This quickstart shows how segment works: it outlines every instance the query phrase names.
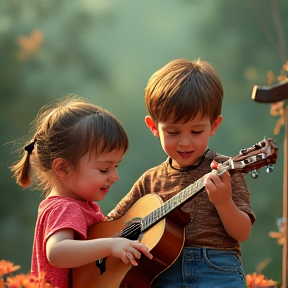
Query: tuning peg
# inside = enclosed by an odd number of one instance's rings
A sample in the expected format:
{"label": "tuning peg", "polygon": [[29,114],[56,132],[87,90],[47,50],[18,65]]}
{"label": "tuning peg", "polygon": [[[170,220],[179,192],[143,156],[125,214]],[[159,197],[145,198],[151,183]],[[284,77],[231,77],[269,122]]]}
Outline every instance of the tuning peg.
{"label": "tuning peg", "polygon": [[274,166],[272,165],[267,165],[266,172],[267,174],[268,172],[268,174],[273,172]]}
{"label": "tuning peg", "polygon": [[258,178],[259,174],[257,170],[255,169],[251,171],[251,175],[253,179],[254,179]]}
{"label": "tuning peg", "polygon": [[247,149],[245,148],[243,148],[238,152],[242,155],[246,155],[247,153]]}
{"label": "tuning peg", "polygon": [[262,147],[260,143],[256,143],[255,145],[252,146],[257,150],[262,148],[260,147]]}

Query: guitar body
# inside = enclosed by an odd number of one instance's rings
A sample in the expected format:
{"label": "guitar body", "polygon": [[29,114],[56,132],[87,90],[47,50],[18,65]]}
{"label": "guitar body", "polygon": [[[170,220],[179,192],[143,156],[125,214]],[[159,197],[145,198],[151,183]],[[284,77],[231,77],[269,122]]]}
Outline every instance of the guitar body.
{"label": "guitar body", "polygon": [[[139,236],[138,240],[146,245],[153,255],[153,259],[148,259],[144,254],[138,262],[138,266],[133,268],[131,264],[126,264],[120,259],[112,256],[106,257],[106,271],[100,276],[100,271],[95,262],[79,267],[73,269],[73,288],[118,288],[116,287],[143,288],[150,287],[156,277],[173,264],[180,254],[184,244],[185,234],[184,228],[190,222],[190,215],[184,212],[180,208],[174,210],[148,230]],[[88,235],[88,239],[92,239],[114,237],[125,227],[126,223],[144,217],[162,205],[164,201],[156,194],[148,194],[137,201],[127,212],[124,216],[116,220],[100,222],[92,226],[89,230]]]}

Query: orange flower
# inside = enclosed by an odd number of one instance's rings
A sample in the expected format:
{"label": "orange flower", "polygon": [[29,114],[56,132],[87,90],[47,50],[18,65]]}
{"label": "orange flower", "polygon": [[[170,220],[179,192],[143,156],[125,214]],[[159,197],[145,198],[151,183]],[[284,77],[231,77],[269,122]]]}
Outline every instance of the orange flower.
{"label": "orange flower", "polygon": [[7,287],[10,288],[21,288],[19,287],[28,288],[52,288],[52,286],[48,283],[46,283],[44,274],[41,274],[40,279],[38,279],[35,277],[31,275],[27,274],[28,275],[22,274],[20,274],[13,277],[8,277],[7,280]]}
{"label": "orange flower", "polygon": [[[271,105],[270,114],[275,117],[275,116],[279,116],[279,118],[275,126],[273,133],[274,135],[278,135],[282,126],[284,126],[284,101],[278,101],[280,102],[271,103]],[[288,60],[283,66],[280,74],[277,78],[277,81],[280,82],[286,80],[287,80],[288,73],[287,75],[288,68]],[[274,81],[275,77],[275,75],[272,71],[268,71],[267,76],[267,81],[268,85],[272,85]]]}
{"label": "orange flower", "polygon": [[280,131],[282,125],[283,127],[284,123],[284,110],[283,105],[284,107],[284,102],[282,101],[279,102],[271,103],[270,114],[275,117],[278,116],[279,116],[279,118],[275,126],[273,133],[274,135],[278,135]]}
{"label": "orange flower", "polygon": [[42,47],[43,43],[43,32],[39,30],[36,30],[31,33],[29,37],[20,36],[18,39],[18,43],[21,48],[17,55],[18,59],[22,60],[26,60],[30,57],[38,53]]}
{"label": "orange flower", "polygon": [[275,75],[273,71],[269,70],[267,74],[267,84],[270,85],[274,82],[275,78]]}
{"label": "orange flower", "polygon": [[3,260],[0,260],[0,288],[53,288],[50,283],[46,283],[45,276],[43,272],[38,279],[37,277],[36,277],[29,274],[20,274],[15,276],[9,277],[7,279],[6,284],[2,276],[13,272],[20,268],[20,266],[16,266],[11,262]]}
{"label": "orange flower", "polygon": [[254,272],[251,276],[251,274],[246,275],[247,288],[262,288],[267,287],[272,288],[276,288],[277,282],[273,280],[267,279],[265,279],[264,275],[260,274],[258,274]]}
{"label": "orange flower", "polygon": [[279,245],[283,245],[284,243],[286,232],[286,221],[283,221],[283,218],[278,218],[277,220],[277,224],[279,231],[277,232],[272,231],[268,233],[269,237],[276,239]]}
{"label": "orange flower", "polygon": [[15,265],[11,262],[3,260],[0,260],[0,277],[2,277],[2,276],[13,272],[19,269],[21,267],[19,266],[13,266]]}
{"label": "orange flower", "polygon": [[30,280],[30,276],[24,274],[20,274],[13,277],[8,277],[7,280],[7,287],[10,288],[17,288],[21,287],[30,288],[33,286],[30,286],[31,281]]}

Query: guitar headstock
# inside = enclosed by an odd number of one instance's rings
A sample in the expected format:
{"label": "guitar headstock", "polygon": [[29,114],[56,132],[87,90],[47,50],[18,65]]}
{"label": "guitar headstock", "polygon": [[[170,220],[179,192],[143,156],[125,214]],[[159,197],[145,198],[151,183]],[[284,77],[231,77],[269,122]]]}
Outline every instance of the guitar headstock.
{"label": "guitar headstock", "polygon": [[[251,147],[245,149],[241,149],[238,155],[226,161],[217,167],[216,167],[218,175],[220,175],[228,170],[231,175],[237,172],[247,173],[251,171],[256,171],[262,167],[267,166],[267,171],[268,173],[272,172],[273,166],[277,160],[278,148],[272,139],[266,139],[257,143]],[[252,173],[253,178],[257,178],[257,172],[253,177]]]}

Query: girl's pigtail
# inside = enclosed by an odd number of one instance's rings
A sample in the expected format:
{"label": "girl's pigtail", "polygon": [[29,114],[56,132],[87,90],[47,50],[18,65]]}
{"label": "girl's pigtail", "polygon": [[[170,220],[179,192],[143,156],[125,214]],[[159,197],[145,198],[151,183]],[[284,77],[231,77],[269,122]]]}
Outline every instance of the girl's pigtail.
{"label": "girl's pigtail", "polygon": [[16,182],[21,186],[25,188],[25,187],[29,186],[30,182],[30,156],[32,153],[34,149],[36,141],[36,139],[24,146],[24,155],[20,161],[11,167],[11,169],[14,173],[12,176],[16,178]]}

